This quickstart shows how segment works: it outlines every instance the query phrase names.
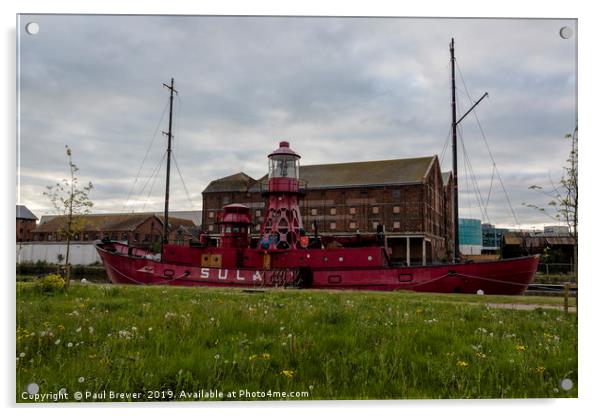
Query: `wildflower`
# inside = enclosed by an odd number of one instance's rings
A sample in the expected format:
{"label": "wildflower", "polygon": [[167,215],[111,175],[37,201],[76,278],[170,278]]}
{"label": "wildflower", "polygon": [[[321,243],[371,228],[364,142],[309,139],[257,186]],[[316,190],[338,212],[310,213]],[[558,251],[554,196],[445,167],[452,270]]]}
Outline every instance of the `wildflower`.
{"label": "wildflower", "polygon": [[25,357],[26,354],[23,352],[22,351],[19,355],[20,359],[21,358]]}
{"label": "wildflower", "polygon": [[268,353],[264,352],[262,355],[262,359],[267,360],[269,360],[271,357],[272,356]]}
{"label": "wildflower", "polygon": [[150,332],[154,329],[151,327],[149,327],[148,330]]}
{"label": "wildflower", "polygon": [[535,368],[535,371],[541,374],[545,371],[545,367],[541,366],[539,366]]}
{"label": "wildflower", "polygon": [[285,327],[283,326],[281,326],[280,329],[280,331],[284,331]]}
{"label": "wildflower", "polygon": [[314,386],[313,385],[309,385],[309,390],[313,390]]}
{"label": "wildflower", "polygon": [[71,343],[70,341],[67,345],[68,348],[71,348],[73,345],[72,341]]}
{"label": "wildflower", "polygon": [[282,369],[281,374],[290,379],[291,378],[293,377],[294,371],[290,370],[283,370]]}
{"label": "wildflower", "polygon": [[132,331],[137,331],[137,327],[133,326],[132,325],[132,329],[131,327]]}
{"label": "wildflower", "polygon": [[83,383],[85,380],[86,379],[82,376],[83,377],[79,377],[78,380],[79,383]]}
{"label": "wildflower", "polygon": [[516,347],[515,347],[517,351],[522,352],[526,351],[527,347],[523,345],[516,345]]}
{"label": "wildflower", "polygon": [[254,354],[250,356],[249,357],[249,361],[253,361],[258,357],[256,356],[258,355]]}
{"label": "wildflower", "polygon": [[469,364],[468,363],[464,361],[458,360],[456,364],[458,367],[463,368],[468,367]]}
{"label": "wildflower", "polygon": [[77,334],[78,333],[82,331],[80,330],[83,328],[79,327],[76,329]]}
{"label": "wildflower", "polygon": [[215,360],[219,360],[220,358],[220,354],[215,354],[214,358]]}
{"label": "wildflower", "polygon": [[287,337],[290,338],[292,338],[293,334],[292,336],[292,333],[289,333]]}
{"label": "wildflower", "polygon": [[90,334],[92,334],[94,332],[94,328],[90,326],[88,329]]}
{"label": "wildflower", "polygon": [[61,342],[60,338],[59,340],[58,338],[55,342],[55,345],[59,345]]}
{"label": "wildflower", "polygon": [[481,352],[476,352],[476,356],[479,358],[483,359],[487,357],[486,354],[485,354]]}

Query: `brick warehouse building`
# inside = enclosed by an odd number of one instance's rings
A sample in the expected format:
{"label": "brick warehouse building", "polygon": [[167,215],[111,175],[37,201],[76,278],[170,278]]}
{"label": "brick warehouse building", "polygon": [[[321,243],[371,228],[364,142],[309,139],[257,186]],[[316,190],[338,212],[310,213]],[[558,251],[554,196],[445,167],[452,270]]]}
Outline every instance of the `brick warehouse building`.
{"label": "brick warehouse building", "polygon": [[[300,181],[305,184],[305,196],[299,201],[304,227],[308,233],[314,233],[314,220],[320,235],[339,236],[352,236],[357,233],[374,234],[379,223],[384,225],[388,246],[391,250],[393,259],[414,265],[440,261],[447,258],[453,246],[454,239],[452,178],[450,172],[442,173],[437,156],[418,158],[300,166]],[[216,223],[217,217],[223,206],[232,203],[242,203],[251,208],[254,221],[254,232],[256,237],[263,221],[265,204],[261,191],[267,180],[267,175],[257,180],[241,172],[211,182],[203,192],[203,231],[212,239],[218,238],[219,230]]]}

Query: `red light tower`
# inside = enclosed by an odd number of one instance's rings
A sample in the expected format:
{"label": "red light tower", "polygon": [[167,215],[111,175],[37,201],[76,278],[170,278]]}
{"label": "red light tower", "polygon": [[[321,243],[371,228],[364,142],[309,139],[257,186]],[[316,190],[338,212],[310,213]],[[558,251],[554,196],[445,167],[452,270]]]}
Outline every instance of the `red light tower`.
{"label": "red light tower", "polygon": [[299,162],[300,156],[290,148],[288,142],[284,141],[279,144],[279,148],[268,155],[269,163],[269,171],[267,192],[268,204],[261,232],[261,238],[259,244],[259,248],[264,250],[295,249],[299,248],[300,235],[303,225],[298,203],[298,198],[300,194],[299,181]]}
{"label": "red light tower", "polygon": [[221,227],[221,240],[220,247],[227,248],[247,248],[249,245],[249,231],[252,224],[250,217],[250,211],[247,206],[239,204],[231,204],[223,207],[223,212],[218,218],[218,222]]}

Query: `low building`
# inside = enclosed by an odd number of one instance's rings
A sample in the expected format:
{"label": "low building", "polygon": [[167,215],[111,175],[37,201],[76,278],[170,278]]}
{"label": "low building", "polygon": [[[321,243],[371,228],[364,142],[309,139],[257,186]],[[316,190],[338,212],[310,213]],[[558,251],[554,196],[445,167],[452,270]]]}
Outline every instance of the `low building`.
{"label": "low building", "polygon": [[22,242],[31,241],[33,238],[33,232],[36,227],[36,223],[38,219],[26,206],[22,205],[16,205],[16,242]]}
{"label": "low building", "polygon": [[483,223],[481,227],[482,231],[482,254],[486,254],[499,255],[501,248],[503,235],[510,230],[503,228],[498,228],[491,224],[487,223]]}
{"label": "low building", "polygon": [[[404,263],[419,264],[446,259],[453,248],[454,234],[452,177],[450,173],[442,173],[437,156],[415,158],[301,166],[299,174],[304,195],[299,204],[304,226],[308,234],[318,233],[324,236],[346,237],[358,234],[374,234],[379,226],[383,227],[393,259]],[[218,238],[217,217],[223,206],[233,203],[241,203],[251,208],[254,225],[254,237],[258,235],[264,215],[265,203],[262,195],[268,175],[257,180],[244,173],[240,172],[211,182],[203,192],[203,231],[212,239]]]}
{"label": "low building", "polygon": [[[163,216],[145,213],[135,214],[101,214],[77,215],[73,217],[76,233],[71,240],[75,242],[92,241],[105,238],[118,241],[126,242],[130,245],[141,247],[150,247],[160,243],[163,230]],[[66,241],[65,231],[67,223],[67,216],[56,216],[41,223],[33,233],[35,241],[57,242]],[[198,237],[197,228],[192,220],[169,217],[169,242],[183,244]]]}

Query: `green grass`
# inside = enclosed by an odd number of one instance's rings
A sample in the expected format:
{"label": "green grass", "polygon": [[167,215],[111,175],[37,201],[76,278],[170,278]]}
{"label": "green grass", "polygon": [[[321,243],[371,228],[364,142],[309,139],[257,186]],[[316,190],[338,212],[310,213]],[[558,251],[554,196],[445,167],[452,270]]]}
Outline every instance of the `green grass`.
{"label": "green grass", "polygon": [[[554,298],[422,294],[416,293],[341,292],[278,290],[254,293],[222,289],[96,285],[72,285],[66,293],[40,294],[31,283],[17,283],[17,402],[24,402],[21,395],[29,383],[38,383],[41,394],[66,389],[72,401],[74,391],[146,392],[152,390],[179,393],[216,389],[225,393],[231,391],[306,391],[309,399],[389,399],[577,397],[577,327],[575,314],[565,315],[562,311],[538,309],[529,311],[488,308],[483,302],[538,303],[554,302]],[[559,382],[569,377],[575,384],[568,392],[559,387]]]}

